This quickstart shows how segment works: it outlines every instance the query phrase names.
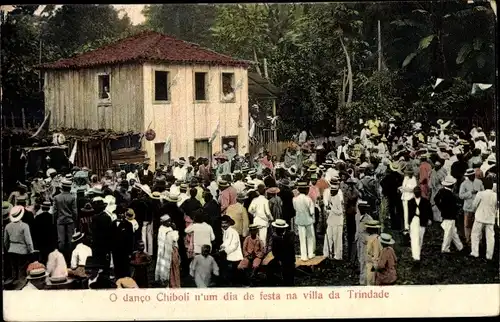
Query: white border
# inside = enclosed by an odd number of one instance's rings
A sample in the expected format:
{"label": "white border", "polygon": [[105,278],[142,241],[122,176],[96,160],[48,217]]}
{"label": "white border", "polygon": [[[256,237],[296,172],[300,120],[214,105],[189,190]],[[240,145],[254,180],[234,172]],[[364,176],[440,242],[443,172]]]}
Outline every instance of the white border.
{"label": "white border", "polygon": [[[88,320],[172,320],[199,319],[205,320],[226,319],[246,319],[343,318],[387,317],[445,317],[498,316],[500,312],[500,284],[495,284],[476,285],[404,286],[370,287],[347,287],[244,288],[222,289],[215,288],[199,289],[194,288],[176,289],[120,289],[108,291],[87,290],[83,291],[4,291],[4,319],[8,321],[65,321]],[[348,296],[357,291],[382,293],[388,298],[355,299]],[[187,301],[176,302],[158,301],[166,294],[189,297]],[[195,301],[196,295],[218,295],[219,300],[203,301]],[[280,295],[281,300],[260,300],[263,293]],[[303,293],[322,293],[322,299],[304,299]],[[139,302],[127,302],[122,298],[126,295],[138,296]],[[237,296],[238,300],[223,300],[227,292]],[[297,299],[286,300],[286,293],[296,293]],[[244,300],[245,295],[253,295],[255,300]],[[338,294],[338,299],[330,299],[328,294]],[[116,297],[116,302],[110,301]]]}

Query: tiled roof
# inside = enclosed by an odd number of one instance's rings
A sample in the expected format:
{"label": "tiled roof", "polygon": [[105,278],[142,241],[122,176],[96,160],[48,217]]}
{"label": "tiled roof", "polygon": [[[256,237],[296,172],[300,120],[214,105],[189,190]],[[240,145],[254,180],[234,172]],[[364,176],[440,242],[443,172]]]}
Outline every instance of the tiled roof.
{"label": "tiled roof", "polygon": [[152,31],[146,31],[130,37],[122,39],[112,44],[66,59],[62,59],[52,63],[48,63],[37,66],[40,69],[77,69],[98,66],[132,62],[166,62],[182,64],[199,64],[210,65],[239,66],[248,67],[250,62],[233,58],[201,47],[198,45],[184,41],[159,33]]}

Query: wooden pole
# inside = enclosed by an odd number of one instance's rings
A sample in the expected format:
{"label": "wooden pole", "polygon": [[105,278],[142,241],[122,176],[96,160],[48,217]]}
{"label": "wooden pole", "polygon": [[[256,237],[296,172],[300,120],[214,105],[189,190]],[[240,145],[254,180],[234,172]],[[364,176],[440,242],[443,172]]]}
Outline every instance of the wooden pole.
{"label": "wooden pole", "polygon": [[378,21],[378,71],[380,72],[382,68],[382,54],[381,37],[381,23],[379,19]]}
{"label": "wooden pole", "polygon": [[25,109],[23,108],[21,108],[22,118],[22,123],[23,129],[26,129],[26,122],[25,113]]}
{"label": "wooden pole", "polygon": [[14,129],[16,125],[15,123],[15,119],[14,114],[15,113],[11,112],[12,125]]}
{"label": "wooden pole", "polygon": [[267,59],[265,58],[263,58],[264,76],[267,80],[268,78],[268,74],[267,63]]}

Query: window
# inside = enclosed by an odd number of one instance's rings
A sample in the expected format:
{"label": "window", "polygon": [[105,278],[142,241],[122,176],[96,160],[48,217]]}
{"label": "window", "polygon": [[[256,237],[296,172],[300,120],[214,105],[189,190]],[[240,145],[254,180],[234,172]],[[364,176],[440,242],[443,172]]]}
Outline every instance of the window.
{"label": "window", "polygon": [[169,72],[165,71],[155,71],[154,76],[155,77],[154,81],[155,85],[154,90],[155,90],[154,95],[154,100],[157,101],[169,101],[170,97],[169,96]]}
{"label": "window", "polygon": [[204,157],[204,158],[208,158],[210,154],[210,144],[208,139],[202,139],[200,140],[195,140],[194,145],[195,154],[195,158]]}
{"label": "window", "polygon": [[234,102],[235,100],[235,92],[234,77],[234,73],[222,73],[222,101],[225,102]]}
{"label": "window", "polygon": [[227,137],[222,137],[222,145],[224,150],[225,145],[227,149],[231,149],[234,148],[237,154],[238,148],[238,137],[236,136],[225,136]]}
{"label": "window", "polygon": [[196,72],[195,75],[195,100],[198,101],[202,101],[207,100],[206,89],[206,81],[207,73],[203,72]]}
{"label": "window", "polygon": [[168,162],[170,158],[170,152],[166,153],[164,153],[165,144],[167,144],[163,142],[161,143],[155,143],[155,168],[159,167],[160,164],[168,164]]}
{"label": "window", "polygon": [[110,92],[110,75],[108,74],[98,75],[99,95],[99,99],[102,100],[109,100],[111,99]]}

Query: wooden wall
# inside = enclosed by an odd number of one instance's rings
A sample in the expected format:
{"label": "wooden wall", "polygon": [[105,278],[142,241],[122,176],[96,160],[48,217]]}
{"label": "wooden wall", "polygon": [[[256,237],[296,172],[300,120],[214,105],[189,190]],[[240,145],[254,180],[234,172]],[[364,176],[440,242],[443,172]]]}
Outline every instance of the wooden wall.
{"label": "wooden wall", "polygon": [[[115,65],[117,66],[91,69],[51,71],[46,71],[44,88],[45,96],[45,110],[51,109],[51,129],[67,128],[82,129],[105,129],[120,132],[136,131],[140,132],[144,131],[144,117],[143,70],[142,65]],[[110,73],[110,89],[111,101],[109,105],[100,104],[98,86],[98,73]]]}

